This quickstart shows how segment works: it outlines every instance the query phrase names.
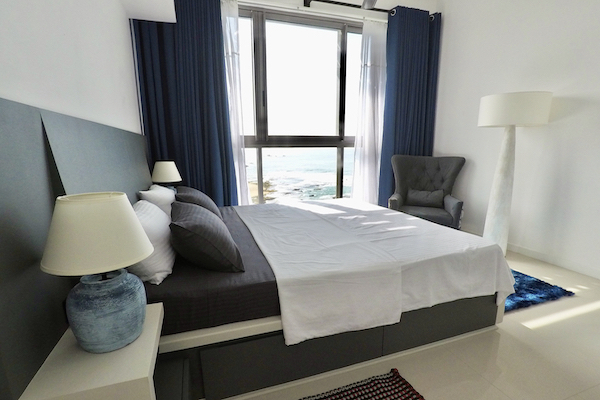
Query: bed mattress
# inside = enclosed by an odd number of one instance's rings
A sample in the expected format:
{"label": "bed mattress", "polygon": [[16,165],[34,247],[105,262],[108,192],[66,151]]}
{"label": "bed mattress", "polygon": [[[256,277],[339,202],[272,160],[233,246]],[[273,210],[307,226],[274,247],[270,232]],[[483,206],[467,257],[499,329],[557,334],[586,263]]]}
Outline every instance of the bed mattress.
{"label": "bed mattress", "polygon": [[163,302],[165,312],[162,335],[166,335],[238,322],[279,315],[280,313],[277,286],[273,272],[244,223],[239,218],[233,207],[222,207],[221,211],[224,221],[238,246],[245,268],[244,273],[229,273],[208,271],[191,264],[181,257],[177,258],[172,274],[159,285],[145,284],[148,303]]}
{"label": "bed mattress", "polygon": [[503,302],[506,296],[513,292],[513,278],[499,246],[486,239],[389,209],[350,199],[337,199],[254,206],[241,206],[236,208],[237,213],[249,229],[272,269],[277,280],[285,344],[292,345],[313,338],[395,324],[400,321],[402,312],[424,308],[465,298],[498,294],[498,303]]}
{"label": "bed mattress", "polygon": [[[310,309],[309,322],[320,330],[338,309],[343,311],[340,316],[345,324],[338,331],[357,330],[399,322],[399,315],[388,321],[376,321],[364,326],[345,326],[357,317],[342,310],[345,302],[339,294],[349,292],[339,284],[356,285],[370,279],[372,271],[353,271],[352,277],[346,274],[350,262],[327,246],[318,252],[318,274],[312,273],[305,258],[315,249],[319,250],[318,242],[339,244],[345,231],[356,239],[344,244],[342,250],[367,241],[387,257],[383,265],[397,275],[402,270],[401,285],[389,288],[394,295],[379,296],[381,278],[368,296],[383,298],[378,310],[394,309],[398,313],[424,308],[458,299],[497,294],[500,303],[512,289],[512,275],[498,246],[479,237],[396,212],[374,206],[375,210],[359,210],[357,215],[350,213],[351,205],[340,200],[331,204],[321,202],[315,206],[329,210],[344,210],[343,214],[321,214],[321,226],[314,232],[314,225],[309,225],[311,231],[296,231],[290,217],[305,225],[313,216],[280,210],[280,205],[221,207],[223,219],[239,249],[245,269],[242,273],[209,271],[194,265],[178,257],[172,274],[159,285],[146,284],[148,303],[163,302],[165,309],[163,336],[285,314],[295,318]],[[285,284],[289,281],[300,288],[302,297],[290,314],[285,298]],[[296,343],[310,338],[336,334],[337,330],[305,334],[304,328],[290,332],[283,317],[284,333],[294,332],[295,337],[286,344]],[[280,280],[282,266],[295,274],[308,267],[310,275],[298,281]],[[322,265],[324,257],[334,266],[329,269],[340,270],[346,275],[323,276]],[[279,232],[271,223],[264,226],[249,225],[248,214],[251,210],[253,218],[262,224],[274,217],[280,226]],[[321,281],[327,281],[326,298],[313,293]],[[298,259],[289,253],[293,249],[302,248],[301,243],[308,247],[301,251],[296,250]],[[325,225],[337,226],[333,235]],[[283,223],[275,216],[279,212],[284,219]],[[326,314],[327,308],[335,307],[331,313]],[[337,269],[335,262],[345,266]],[[312,206],[307,201],[301,207]],[[347,308],[357,303],[351,300]],[[378,311],[363,314],[382,314]],[[278,261],[274,255],[280,254]]]}

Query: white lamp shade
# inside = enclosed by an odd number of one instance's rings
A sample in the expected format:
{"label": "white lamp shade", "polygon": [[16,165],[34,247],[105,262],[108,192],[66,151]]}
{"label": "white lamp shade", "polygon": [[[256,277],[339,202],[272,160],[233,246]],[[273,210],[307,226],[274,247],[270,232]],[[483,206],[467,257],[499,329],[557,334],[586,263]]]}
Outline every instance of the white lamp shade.
{"label": "white lamp shade", "polygon": [[153,248],[126,195],[119,192],[101,192],[61,196],[57,198],[41,265],[43,271],[50,274],[62,276],[79,276],[103,273],[127,267],[146,258],[153,252]]}
{"label": "white lamp shade", "polygon": [[523,127],[544,125],[548,123],[552,98],[552,92],[521,92],[497,94],[482,97],[480,103],[478,126],[483,127],[504,127],[513,125]]}
{"label": "white lamp shade", "polygon": [[152,175],[152,181],[155,183],[172,183],[181,182],[182,179],[174,161],[157,161],[155,163]]}

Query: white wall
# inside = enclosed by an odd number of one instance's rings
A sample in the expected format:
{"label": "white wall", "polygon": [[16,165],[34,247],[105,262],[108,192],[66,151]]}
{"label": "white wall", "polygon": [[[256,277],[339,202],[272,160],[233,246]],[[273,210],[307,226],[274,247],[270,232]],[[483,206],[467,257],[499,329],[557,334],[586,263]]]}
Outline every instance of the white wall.
{"label": "white wall", "polygon": [[138,108],[136,81],[128,16],[121,0],[103,0],[99,1],[83,0],[5,0],[0,3],[0,97],[42,108],[136,132],[141,132]]}
{"label": "white wall", "polygon": [[503,128],[477,128],[479,100],[483,95],[515,91],[540,90],[555,92],[549,126],[537,128],[517,128],[516,174],[513,196],[509,249],[600,278],[600,244],[598,239],[600,230],[600,81],[600,26],[596,17],[600,11],[600,2],[589,0],[574,3],[567,0],[442,0],[443,28],[435,149],[437,155],[465,155],[467,162],[455,189],[456,196],[465,200],[464,230],[482,233],[491,184],[503,134]]}

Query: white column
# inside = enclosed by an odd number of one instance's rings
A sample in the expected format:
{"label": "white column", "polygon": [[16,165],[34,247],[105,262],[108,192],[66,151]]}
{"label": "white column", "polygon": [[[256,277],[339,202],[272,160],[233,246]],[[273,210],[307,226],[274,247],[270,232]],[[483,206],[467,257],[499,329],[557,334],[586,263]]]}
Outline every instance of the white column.
{"label": "white column", "polygon": [[485,222],[483,237],[491,240],[500,245],[505,255],[506,253],[508,236],[514,175],[515,153],[515,145],[516,141],[515,128],[515,124],[505,127],[504,136],[491,191]]}

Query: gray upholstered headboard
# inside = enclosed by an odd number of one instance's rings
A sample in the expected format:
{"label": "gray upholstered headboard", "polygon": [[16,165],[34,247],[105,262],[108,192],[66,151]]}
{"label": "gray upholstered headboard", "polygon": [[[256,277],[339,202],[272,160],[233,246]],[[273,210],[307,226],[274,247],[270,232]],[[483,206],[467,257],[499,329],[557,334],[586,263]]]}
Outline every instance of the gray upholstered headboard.
{"label": "gray upholstered headboard", "polygon": [[151,183],[145,150],[145,138],[137,134],[32,107],[11,101],[0,99],[0,366],[0,400],[17,400],[67,327],[63,304],[68,292],[77,280],[47,275],[39,269],[56,195],[97,191],[125,191],[133,203],[136,199],[136,191],[147,189]]}

